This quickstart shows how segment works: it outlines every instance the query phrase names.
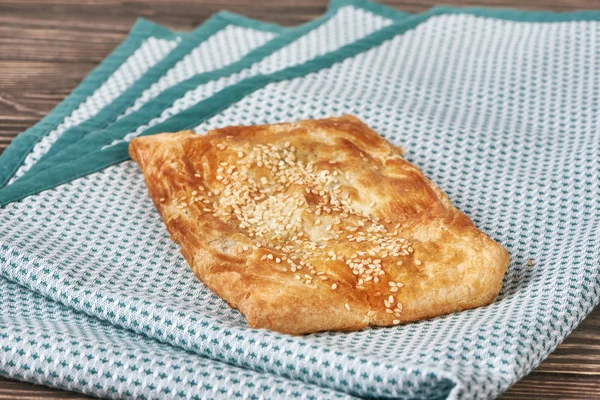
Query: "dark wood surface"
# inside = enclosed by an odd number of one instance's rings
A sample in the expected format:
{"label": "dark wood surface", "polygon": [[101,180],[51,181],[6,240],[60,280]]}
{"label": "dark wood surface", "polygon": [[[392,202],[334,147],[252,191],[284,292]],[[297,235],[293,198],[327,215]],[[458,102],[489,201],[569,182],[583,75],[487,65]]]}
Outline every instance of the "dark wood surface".
{"label": "dark wood surface", "polygon": [[[0,0],[0,152],[8,145],[14,136],[36,122],[65,97],[126,35],[136,17],[141,16],[178,30],[191,30],[215,12],[225,9],[263,20],[288,25],[296,25],[318,16],[325,10],[326,0],[172,0]],[[512,387],[502,398],[507,399],[600,399],[600,308],[597,308],[536,370]],[[387,4],[408,12],[422,12],[435,4],[504,7],[513,7],[534,10],[548,10],[563,11],[600,8],[600,0],[437,0],[387,0]],[[87,396],[0,378],[0,399],[83,399]]]}

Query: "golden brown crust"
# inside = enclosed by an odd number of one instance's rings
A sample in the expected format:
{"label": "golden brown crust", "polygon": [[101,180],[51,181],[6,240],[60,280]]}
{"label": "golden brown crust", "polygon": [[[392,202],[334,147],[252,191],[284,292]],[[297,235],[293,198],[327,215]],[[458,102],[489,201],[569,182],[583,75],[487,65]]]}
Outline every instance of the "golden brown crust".
{"label": "golden brown crust", "polygon": [[328,330],[356,330],[371,325],[385,326],[419,320],[488,304],[498,295],[508,263],[508,255],[505,249],[477,229],[468,218],[452,206],[446,195],[416,168],[401,157],[402,150],[393,146],[353,116],[249,127],[229,127],[210,131],[204,136],[187,131],[136,138],[130,144],[130,155],[141,166],[150,195],[173,240],[182,246],[182,253],[196,275],[213,291],[245,315],[249,326],[296,334]]}

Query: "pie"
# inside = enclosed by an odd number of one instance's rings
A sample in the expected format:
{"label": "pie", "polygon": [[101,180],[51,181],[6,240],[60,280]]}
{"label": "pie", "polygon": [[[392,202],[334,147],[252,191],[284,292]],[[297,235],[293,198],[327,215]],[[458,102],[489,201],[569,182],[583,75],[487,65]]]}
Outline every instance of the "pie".
{"label": "pie", "polygon": [[370,325],[387,326],[402,324],[486,305],[493,302],[499,292],[509,260],[507,251],[474,226],[470,219],[452,206],[447,196],[416,167],[402,158],[402,149],[391,144],[354,116],[267,125],[226,127],[209,131],[204,136],[187,131],[140,137],[130,141],[129,154],[141,167],[150,196],[172,239],[181,246],[181,251],[196,276],[211,290],[244,315],[249,326],[291,334],[302,334],[328,330],[359,330]]}

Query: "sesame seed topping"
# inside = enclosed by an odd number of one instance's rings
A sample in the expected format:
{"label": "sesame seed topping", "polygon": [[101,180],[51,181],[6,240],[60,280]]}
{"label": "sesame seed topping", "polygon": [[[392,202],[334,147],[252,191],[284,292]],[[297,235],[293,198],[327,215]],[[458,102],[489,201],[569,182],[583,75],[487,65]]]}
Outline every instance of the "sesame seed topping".
{"label": "sesame seed topping", "polygon": [[[352,176],[349,172],[339,172],[323,163],[334,164],[344,162],[328,160],[317,163],[305,158],[306,152],[296,154],[296,148],[290,142],[290,141],[249,146],[243,142],[219,143],[214,145],[221,150],[229,149],[230,154],[219,160],[215,172],[218,187],[208,191],[200,184],[189,200],[178,198],[176,207],[182,209],[196,202],[215,217],[232,226],[252,241],[251,245],[240,247],[245,251],[264,247],[277,252],[260,255],[260,261],[274,260],[277,265],[284,261],[286,268],[277,267],[276,271],[289,272],[295,279],[307,284],[324,283],[339,273],[338,268],[349,269],[350,273],[341,274],[344,283],[369,288],[382,297],[391,313],[395,299],[389,294],[397,292],[402,285],[391,281],[385,275],[391,266],[402,265],[402,258],[412,253],[412,243],[399,236],[400,224],[396,224],[393,232],[391,225],[395,223],[388,219],[380,219],[363,210],[361,200],[344,186],[344,178],[349,181]],[[330,288],[335,291],[340,283],[330,283]],[[341,262],[323,264],[323,260]],[[375,206],[375,201],[370,201],[369,207]],[[333,269],[333,275],[327,275]],[[296,271],[309,272],[300,274]]]}
{"label": "sesame seed topping", "polygon": [[423,263],[419,260],[417,258],[414,262],[416,266],[417,265],[418,266],[422,264]]}
{"label": "sesame seed topping", "polygon": [[345,308],[349,311],[350,311],[350,307],[348,303],[345,303]]}
{"label": "sesame seed topping", "polygon": [[392,321],[394,325],[396,325],[400,324],[400,320],[396,319],[395,319]]}

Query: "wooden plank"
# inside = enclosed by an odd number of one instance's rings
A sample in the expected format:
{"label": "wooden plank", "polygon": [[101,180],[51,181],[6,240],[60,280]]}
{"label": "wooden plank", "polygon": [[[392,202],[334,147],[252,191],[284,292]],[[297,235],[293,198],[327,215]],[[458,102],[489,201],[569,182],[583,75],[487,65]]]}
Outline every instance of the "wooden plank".
{"label": "wooden plank", "polygon": [[508,391],[500,397],[503,400],[528,399],[570,399],[574,400],[595,399],[600,399],[600,378],[596,375],[577,375],[551,374],[534,372],[525,379],[521,380]]}
{"label": "wooden plank", "polygon": [[49,400],[74,400],[91,399],[91,397],[77,393],[58,390],[43,386],[19,382],[0,377],[0,400],[13,400],[17,399],[22,400],[36,400],[40,399]]}

